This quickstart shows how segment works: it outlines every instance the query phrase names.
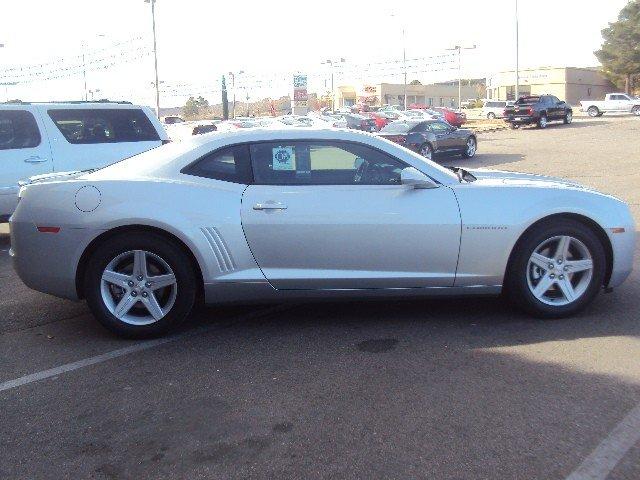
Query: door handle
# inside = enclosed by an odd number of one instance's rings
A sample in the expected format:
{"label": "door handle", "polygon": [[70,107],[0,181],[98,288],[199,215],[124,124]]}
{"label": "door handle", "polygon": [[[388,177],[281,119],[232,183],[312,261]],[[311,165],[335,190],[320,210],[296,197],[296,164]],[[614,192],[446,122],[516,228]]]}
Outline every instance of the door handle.
{"label": "door handle", "polygon": [[286,210],[287,206],[281,203],[277,202],[269,202],[265,203],[258,203],[253,206],[254,211],[255,210]]}
{"label": "door handle", "polygon": [[32,156],[27,158],[26,159],[25,157],[24,162],[29,163],[40,163],[48,161],[46,160],[48,159],[37,156]]}

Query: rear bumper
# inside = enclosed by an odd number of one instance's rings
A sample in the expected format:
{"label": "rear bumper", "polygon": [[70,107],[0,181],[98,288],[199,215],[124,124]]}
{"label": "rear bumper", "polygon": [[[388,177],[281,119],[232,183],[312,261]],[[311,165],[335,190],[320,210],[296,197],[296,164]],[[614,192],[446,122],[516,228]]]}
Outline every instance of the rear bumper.
{"label": "rear bumper", "polygon": [[509,123],[520,124],[530,124],[535,123],[538,121],[538,117],[534,117],[530,116],[526,117],[516,117],[512,115],[508,115],[504,117],[504,120]]}
{"label": "rear bumper", "polygon": [[21,279],[28,287],[41,292],[64,298],[75,300],[79,298],[76,286],[76,272],[80,257],[86,246],[97,233],[92,230],[61,226],[59,233],[40,233],[33,222],[17,220],[13,216],[10,221],[11,246],[10,253],[15,271]]}

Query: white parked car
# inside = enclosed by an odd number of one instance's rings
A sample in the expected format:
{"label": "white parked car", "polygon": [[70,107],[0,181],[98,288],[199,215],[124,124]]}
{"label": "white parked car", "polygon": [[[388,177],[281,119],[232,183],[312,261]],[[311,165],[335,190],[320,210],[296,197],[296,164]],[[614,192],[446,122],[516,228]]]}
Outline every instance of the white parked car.
{"label": "white parked car", "polygon": [[511,101],[497,100],[491,100],[489,99],[484,102],[482,109],[482,116],[488,119],[504,118],[504,111],[507,106],[511,106],[515,103]]}
{"label": "white parked car", "polygon": [[159,146],[170,140],[161,123],[149,108],[126,103],[99,102],[59,103],[16,103],[0,104],[0,221],[6,221],[13,212],[18,200],[19,181],[41,174],[92,169],[104,166]]}
{"label": "white parked car", "polygon": [[617,287],[630,275],[635,247],[635,225],[628,206],[623,201],[569,181],[536,175],[486,170],[447,169],[404,147],[370,134],[344,129],[247,129],[201,136],[150,151],[98,171],[51,179],[41,178],[21,188],[19,205],[11,219],[11,254],[17,274],[31,288],[68,299],[86,298],[93,314],[105,327],[122,336],[141,337],[164,334],[185,319],[198,297],[208,303],[280,301],[299,298],[390,297],[495,294],[505,291],[516,305],[539,317],[561,317],[573,314],[587,306],[603,287]]}
{"label": "white parked car", "polygon": [[611,93],[606,95],[604,101],[586,100],[580,102],[581,107],[580,110],[587,112],[589,116],[594,117],[602,116],[605,113],[632,113],[636,115],[640,115],[640,100],[632,97],[624,93]]}

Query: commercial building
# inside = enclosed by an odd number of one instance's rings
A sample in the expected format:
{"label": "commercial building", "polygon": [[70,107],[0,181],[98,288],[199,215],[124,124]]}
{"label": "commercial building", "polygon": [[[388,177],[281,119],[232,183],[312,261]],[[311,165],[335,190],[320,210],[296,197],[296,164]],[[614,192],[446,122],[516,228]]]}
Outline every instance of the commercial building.
{"label": "commercial building", "polygon": [[[602,72],[595,68],[555,67],[546,67],[536,69],[520,70],[519,75],[519,95],[536,94],[551,94],[571,104],[578,104],[581,99],[598,99],[603,98],[605,94],[616,90],[615,86],[609,82]],[[499,100],[513,100],[515,96],[516,75],[514,71],[495,73],[487,78],[486,83],[487,98]]]}
{"label": "commercial building", "polygon": [[[359,103],[366,103],[370,105],[404,105],[404,84],[379,83],[354,86],[339,86],[335,93],[335,107],[346,106],[352,106]],[[408,84],[406,88],[407,105],[416,104],[422,104],[435,107],[443,107],[458,108],[458,81],[447,82],[427,85],[415,84]],[[484,79],[480,80],[464,80],[461,88],[462,100],[484,98]]]}

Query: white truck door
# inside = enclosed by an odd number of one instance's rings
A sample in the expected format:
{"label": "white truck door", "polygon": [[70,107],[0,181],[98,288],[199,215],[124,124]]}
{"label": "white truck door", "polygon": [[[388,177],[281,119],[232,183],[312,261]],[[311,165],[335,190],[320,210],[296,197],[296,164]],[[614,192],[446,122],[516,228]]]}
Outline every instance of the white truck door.
{"label": "white truck door", "polygon": [[15,104],[17,105],[4,105],[0,110],[0,221],[6,220],[13,212],[17,204],[18,182],[31,176],[52,172],[52,158],[46,131],[35,107],[28,105]]}

